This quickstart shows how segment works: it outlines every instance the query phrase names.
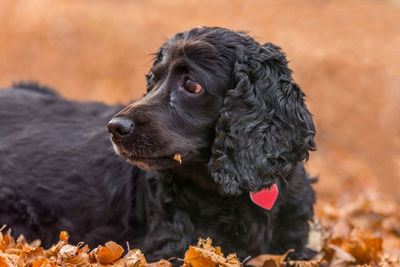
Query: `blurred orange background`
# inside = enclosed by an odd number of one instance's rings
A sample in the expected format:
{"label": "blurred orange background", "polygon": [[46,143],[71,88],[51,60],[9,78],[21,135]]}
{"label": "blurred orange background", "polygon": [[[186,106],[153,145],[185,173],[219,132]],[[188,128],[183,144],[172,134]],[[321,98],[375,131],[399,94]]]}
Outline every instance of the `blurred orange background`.
{"label": "blurred orange background", "polygon": [[307,164],[312,175],[319,175],[320,181],[316,186],[319,199],[335,199],[352,194],[375,189],[399,198],[400,189],[400,0],[388,0],[244,0],[214,1],[188,0],[98,0],[94,1],[46,0],[2,0],[0,4],[0,86],[5,87],[18,80],[35,80],[54,87],[64,96],[70,99],[103,101],[111,104],[119,102],[128,103],[142,96],[145,91],[145,80],[144,76],[151,64],[151,56],[165,40],[175,33],[200,25],[225,27],[235,30],[244,30],[261,42],[272,42],[282,47],[287,54],[295,78],[307,95],[307,102],[316,122],[318,151],[312,153]]}

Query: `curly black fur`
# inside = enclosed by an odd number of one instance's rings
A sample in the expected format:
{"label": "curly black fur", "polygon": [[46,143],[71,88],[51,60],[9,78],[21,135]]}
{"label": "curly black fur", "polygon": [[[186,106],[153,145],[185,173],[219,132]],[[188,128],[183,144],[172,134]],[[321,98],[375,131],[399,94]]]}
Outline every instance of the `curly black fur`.
{"label": "curly black fur", "polygon": [[297,164],[308,157],[308,150],[315,150],[314,136],[315,130],[311,115],[305,106],[303,99],[305,95],[293,80],[284,55],[279,48],[269,43],[260,46],[248,37],[244,37],[249,44],[239,53],[234,65],[233,78],[235,82],[235,87],[227,91],[217,124],[212,156],[209,165],[211,174],[215,181],[222,184],[227,192],[238,195],[243,189],[247,191],[257,191],[270,185],[276,181],[285,179]]}
{"label": "curly black fur", "polygon": [[[115,151],[126,158],[132,165],[121,161],[112,151],[104,124],[122,107],[105,105],[98,103],[78,103],[38,90],[38,85],[26,90],[0,90],[0,224],[7,223],[18,234],[23,233],[30,238],[42,238],[46,246],[55,241],[58,230],[70,231],[72,241],[87,241],[92,247],[107,240],[128,241],[135,247],[141,248],[150,260],[175,256],[182,257],[185,250],[200,237],[211,237],[226,253],[235,252],[242,258],[263,253],[281,253],[294,248],[291,258],[310,258],[313,252],[305,248],[309,227],[308,223],[313,217],[314,192],[311,187],[311,181],[303,166],[310,150],[315,150],[314,136],[315,130],[312,118],[304,103],[304,93],[293,80],[285,56],[279,48],[269,43],[261,45],[245,34],[221,28],[198,27],[189,31],[176,34],[162,46],[155,56],[154,63],[147,76],[147,95],[116,114],[109,125]],[[275,183],[279,189],[278,199],[270,212],[259,207],[249,199],[249,193],[268,187]],[[201,86],[202,90],[198,93],[188,92],[183,84],[188,78]],[[173,159],[178,152],[181,156],[182,164]]]}
{"label": "curly black fur", "polygon": [[17,81],[19,82],[15,82],[12,84],[12,88],[19,89],[23,89],[28,90],[32,92],[36,92],[44,94],[54,95],[55,96],[59,94],[56,91],[50,87],[44,85],[40,85],[38,82],[32,81]]}

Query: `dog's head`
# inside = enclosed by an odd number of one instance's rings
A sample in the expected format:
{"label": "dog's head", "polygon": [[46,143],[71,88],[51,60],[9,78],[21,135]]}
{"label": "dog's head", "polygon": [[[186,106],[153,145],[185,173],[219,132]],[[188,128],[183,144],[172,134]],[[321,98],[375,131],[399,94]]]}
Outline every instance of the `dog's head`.
{"label": "dog's head", "polygon": [[286,177],[297,163],[308,158],[308,151],[315,149],[314,137],[315,130],[311,115],[304,103],[304,95],[300,88],[293,80],[285,56],[279,48],[269,43],[261,45],[245,34],[219,28],[200,27],[177,34],[164,43],[156,55],[154,63],[147,76],[147,93],[142,99],[131,104],[116,115],[109,123],[109,127],[116,152],[124,156],[131,162],[144,169],[158,170],[178,167],[190,163],[207,163],[210,174],[215,181],[221,184],[227,194],[238,194],[243,191],[256,191],[272,184],[278,179]]}

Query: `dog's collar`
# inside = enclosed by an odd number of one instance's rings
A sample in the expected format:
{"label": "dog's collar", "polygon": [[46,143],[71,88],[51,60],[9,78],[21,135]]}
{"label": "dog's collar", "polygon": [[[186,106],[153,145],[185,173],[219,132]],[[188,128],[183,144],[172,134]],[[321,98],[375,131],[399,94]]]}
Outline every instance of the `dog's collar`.
{"label": "dog's collar", "polygon": [[260,190],[261,191],[255,192],[250,192],[250,199],[257,205],[267,210],[271,210],[271,209],[275,203],[278,196],[278,188],[276,184],[274,184],[268,188]]}

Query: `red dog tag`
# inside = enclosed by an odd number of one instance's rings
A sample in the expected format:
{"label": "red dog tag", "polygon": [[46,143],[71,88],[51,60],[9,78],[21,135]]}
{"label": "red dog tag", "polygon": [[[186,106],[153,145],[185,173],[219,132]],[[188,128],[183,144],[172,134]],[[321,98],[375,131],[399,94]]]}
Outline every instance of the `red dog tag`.
{"label": "red dog tag", "polygon": [[273,206],[277,198],[278,194],[278,189],[275,183],[268,189],[264,189],[258,192],[254,193],[255,192],[250,192],[250,197],[253,202],[257,205],[267,210],[270,210]]}

